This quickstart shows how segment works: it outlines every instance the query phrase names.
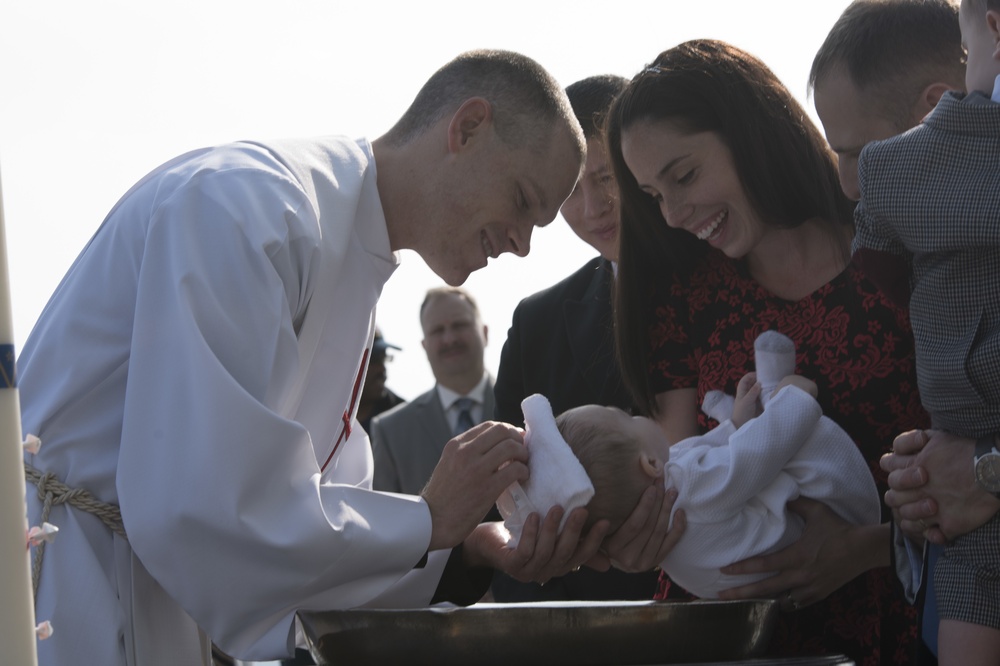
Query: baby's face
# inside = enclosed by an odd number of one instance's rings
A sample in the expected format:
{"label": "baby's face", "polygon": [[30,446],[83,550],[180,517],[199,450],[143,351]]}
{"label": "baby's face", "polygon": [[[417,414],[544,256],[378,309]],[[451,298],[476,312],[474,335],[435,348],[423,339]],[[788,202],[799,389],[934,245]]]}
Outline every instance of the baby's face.
{"label": "baby's face", "polygon": [[669,458],[669,443],[663,431],[654,420],[640,416],[632,416],[618,408],[593,405],[587,405],[572,409],[567,412],[576,421],[614,429],[621,432],[628,438],[638,442],[642,452],[665,463]]}

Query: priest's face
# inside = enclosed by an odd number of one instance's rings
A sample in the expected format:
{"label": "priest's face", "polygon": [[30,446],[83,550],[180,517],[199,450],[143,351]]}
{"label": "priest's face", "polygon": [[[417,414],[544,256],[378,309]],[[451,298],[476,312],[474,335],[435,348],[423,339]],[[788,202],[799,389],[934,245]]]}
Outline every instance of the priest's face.
{"label": "priest's face", "polygon": [[451,156],[447,165],[447,180],[440,189],[440,201],[433,219],[426,220],[426,235],[418,252],[433,271],[447,283],[454,286],[464,283],[470,273],[486,266],[489,260],[508,252],[522,257],[528,255],[532,230],[550,223],[572,190],[581,171],[581,162],[570,134],[562,129],[545,141],[546,145],[513,146],[504,142],[492,129],[476,136],[465,149]]}

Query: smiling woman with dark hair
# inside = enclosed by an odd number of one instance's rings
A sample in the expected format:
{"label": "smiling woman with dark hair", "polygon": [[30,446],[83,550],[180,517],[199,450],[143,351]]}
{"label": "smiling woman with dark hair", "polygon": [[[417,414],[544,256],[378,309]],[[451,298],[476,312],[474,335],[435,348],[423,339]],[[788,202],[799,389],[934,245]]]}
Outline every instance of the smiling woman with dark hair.
{"label": "smiling woman with dark hair", "polygon": [[[850,259],[852,205],[841,192],[834,157],[800,105],[763,62],[733,46],[701,39],[667,50],[632,80],[610,109],[607,126],[609,153],[620,190],[622,220],[615,315],[618,349],[626,381],[638,404],[655,417],[673,442],[716,426],[696,409],[710,389],[731,393],[752,364],[754,339],[763,331],[775,329],[793,338],[799,351],[796,372],[816,379],[823,411],[849,433],[874,470],[898,430],[926,421],[915,389],[913,348],[906,311],[894,306]],[[915,612],[906,603],[889,569],[889,524],[870,527],[849,526],[824,505],[800,498],[790,506],[806,520],[802,539],[782,551],[724,568],[725,573],[775,572],[770,578],[723,593],[723,597],[779,597],[785,611],[771,651],[778,655],[842,653],[861,663],[909,663],[915,636]],[[667,579],[662,581],[661,597],[677,592]],[[875,478],[884,493],[884,474]]]}

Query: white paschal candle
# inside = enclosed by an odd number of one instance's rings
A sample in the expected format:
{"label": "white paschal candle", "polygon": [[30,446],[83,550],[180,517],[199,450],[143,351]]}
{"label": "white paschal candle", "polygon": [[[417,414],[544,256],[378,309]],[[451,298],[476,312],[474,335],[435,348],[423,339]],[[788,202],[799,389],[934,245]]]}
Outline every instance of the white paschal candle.
{"label": "white paschal candle", "polygon": [[0,605],[0,659],[3,663],[32,666],[37,664],[35,625],[30,566],[30,554],[27,545],[27,519],[19,400],[14,371],[15,352],[13,342],[13,329],[2,198],[2,188],[0,188]]}

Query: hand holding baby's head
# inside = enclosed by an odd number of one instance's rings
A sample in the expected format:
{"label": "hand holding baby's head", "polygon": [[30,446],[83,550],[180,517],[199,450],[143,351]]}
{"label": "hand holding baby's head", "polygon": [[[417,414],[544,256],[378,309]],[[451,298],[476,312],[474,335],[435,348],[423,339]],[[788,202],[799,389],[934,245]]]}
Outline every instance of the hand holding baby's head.
{"label": "hand holding baby's head", "polygon": [[653,483],[662,483],[663,467],[669,455],[669,445],[665,435],[656,422],[644,417],[632,416],[617,408],[594,405],[587,405],[569,410],[557,417],[556,422],[560,432],[587,472],[596,491],[588,506],[588,525],[603,519],[611,521],[610,533],[617,530],[634,509],[644,491]]}

